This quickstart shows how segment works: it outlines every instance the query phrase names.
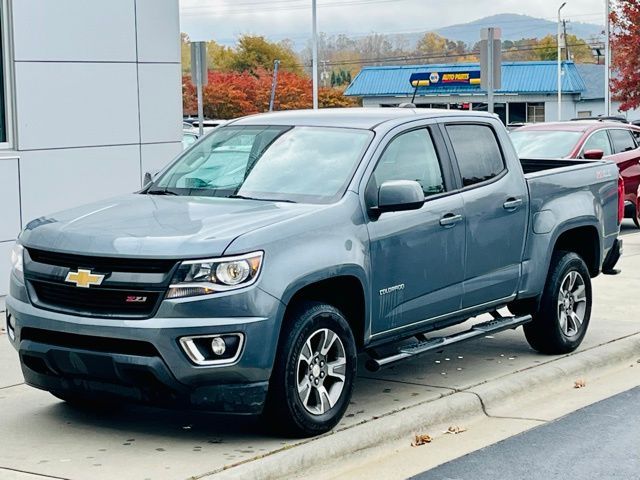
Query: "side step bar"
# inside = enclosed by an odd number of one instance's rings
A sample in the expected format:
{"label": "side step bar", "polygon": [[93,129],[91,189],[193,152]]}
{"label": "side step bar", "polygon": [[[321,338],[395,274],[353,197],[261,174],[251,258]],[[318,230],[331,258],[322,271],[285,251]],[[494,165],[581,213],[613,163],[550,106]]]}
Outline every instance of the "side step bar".
{"label": "side step bar", "polygon": [[370,358],[365,365],[368,370],[374,372],[385,366],[431,351],[440,349],[453,344],[457,344],[493,333],[500,332],[509,329],[514,329],[531,321],[532,319],[531,315],[525,315],[516,317],[499,317],[489,321],[474,325],[469,330],[443,337],[436,337],[429,339],[398,349],[397,353],[381,358]]}

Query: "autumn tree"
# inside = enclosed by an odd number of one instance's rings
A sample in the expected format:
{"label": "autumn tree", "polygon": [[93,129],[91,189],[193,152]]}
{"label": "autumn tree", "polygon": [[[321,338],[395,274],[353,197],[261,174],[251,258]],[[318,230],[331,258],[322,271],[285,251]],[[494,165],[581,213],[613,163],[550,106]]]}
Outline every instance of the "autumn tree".
{"label": "autumn tree", "polygon": [[612,66],[616,74],[611,81],[612,91],[616,99],[621,101],[620,110],[625,111],[640,107],[640,0],[618,0],[616,7],[612,12],[611,17],[613,32],[611,39],[611,48],[613,53]]}
{"label": "autumn tree", "polygon": [[275,60],[280,60],[280,67],[284,70],[290,71],[298,73],[302,73],[302,69],[298,59],[288,43],[278,43],[270,42],[263,36],[242,35],[238,41],[231,63],[231,69],[238,71],[248,71],[253,72],[261,68],[268,70],[272,70]]}

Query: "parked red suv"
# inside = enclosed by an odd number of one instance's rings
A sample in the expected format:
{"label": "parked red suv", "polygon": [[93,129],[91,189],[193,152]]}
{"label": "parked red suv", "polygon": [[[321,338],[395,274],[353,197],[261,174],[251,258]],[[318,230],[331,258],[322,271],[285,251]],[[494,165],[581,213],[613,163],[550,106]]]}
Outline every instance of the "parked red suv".
{"label": "parked red suv", "polygon": [[640,228],[640,127],[622,122],[591,120],[578,120],[574,121],[543,123],[526,125],[510,132],[511,138],[520,158],[539,158],[596,159],[605,158],[616,163],[624,180],[625,190],[625,217],[633,219],[637,227]]}

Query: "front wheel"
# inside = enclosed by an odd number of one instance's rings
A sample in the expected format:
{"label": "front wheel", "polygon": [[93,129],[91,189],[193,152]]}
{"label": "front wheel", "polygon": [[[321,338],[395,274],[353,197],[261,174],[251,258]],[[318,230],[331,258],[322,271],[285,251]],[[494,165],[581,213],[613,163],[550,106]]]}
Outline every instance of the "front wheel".
{"label": "front wheel", "polygon": [[549,354],[564,354],[574,351],[581,343],[586,333],[590,319],[592,304],[592,290],[589,272],[585,263],[580,256],[572,252],[558,251],[553,255],[547,280],[538,311],[533,314],[533,321],[524,326],[525,336],[531,347],[542,353]]}
{"label": "front wheel", "polygon": [[295,308],[285,323],[281,335],[280,349],[277,355],[271,379],[270,388],[263,418],[278,432],[295,436],[311,436],[327,432],[339,422],[348,406],[352,393],[357,364],[356,346],[350,326],[340,311],[332,306],[316,302],[305,302]]}

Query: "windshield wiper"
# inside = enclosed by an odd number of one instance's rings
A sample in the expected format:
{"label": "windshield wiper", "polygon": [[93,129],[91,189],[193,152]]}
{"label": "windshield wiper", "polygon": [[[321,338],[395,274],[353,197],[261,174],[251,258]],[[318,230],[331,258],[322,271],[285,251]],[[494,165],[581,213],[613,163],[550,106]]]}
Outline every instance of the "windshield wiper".
{"label": "windshield wiper", "polygon": [[166,188],[162,189],[149,189],[146,193],[146,194],[153,195],[167,195],[178,196],[179,194],[173,191],[171,191]]}
{"label": "windshield wiper", "polygon": [[294,203],[298,203],[294,201],[287,199],[279,199],[263,198],[259,198],[251,197],[237,194],[233,194],[226,197],[229,198],[233,198],[250,200],[263,201],[277,202]]}

